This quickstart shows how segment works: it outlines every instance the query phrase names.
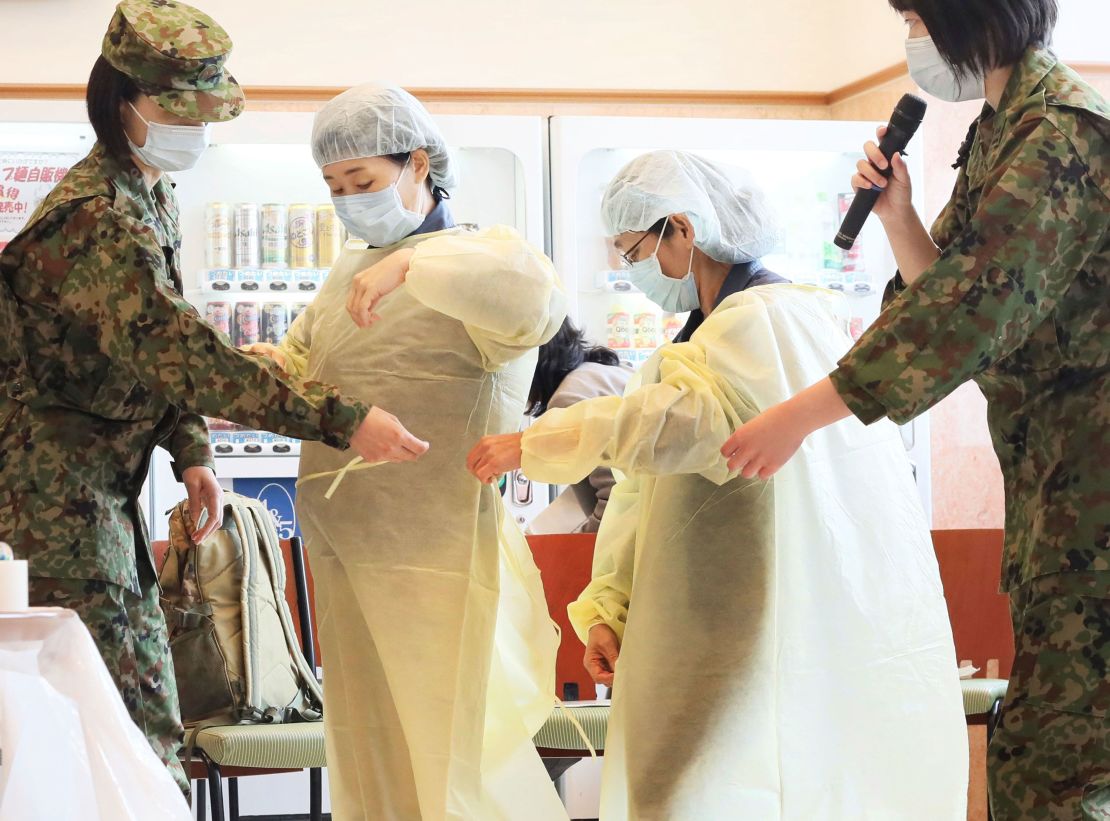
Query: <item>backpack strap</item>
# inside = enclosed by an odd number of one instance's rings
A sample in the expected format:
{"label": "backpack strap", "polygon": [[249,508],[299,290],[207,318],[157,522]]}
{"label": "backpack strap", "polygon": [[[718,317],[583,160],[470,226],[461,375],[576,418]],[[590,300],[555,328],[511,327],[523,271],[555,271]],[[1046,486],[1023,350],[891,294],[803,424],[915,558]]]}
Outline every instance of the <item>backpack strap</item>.
{"label": "backpack strap", "polygon": [[285,596],[285,566],[275,526],[271,517],[263,508],[251,506],[250,510],[257,523],[257,531],[260,538],[259,553],[267,563],[278,614],[281,621],[289,654],[299,675],[301,690],[308,707],[293,711],[302,721],[319,720],[323,703],[323,695],[314,670],[310,668],[296,639],[296,634]]}
{"label": "backpack strap", "polygon": [[258,656],[258,619],[255,602],[250,593],[258,572],[259,550],[255,523],[247,507],[240,502],[240,497],[233,497],[227,504],[227,511],[231,516],[241,540],[243,569],[240,598],[243,657],[243,673],[244,691],[239,720],[260,721],[266,713],[254,678],[261,662]]}

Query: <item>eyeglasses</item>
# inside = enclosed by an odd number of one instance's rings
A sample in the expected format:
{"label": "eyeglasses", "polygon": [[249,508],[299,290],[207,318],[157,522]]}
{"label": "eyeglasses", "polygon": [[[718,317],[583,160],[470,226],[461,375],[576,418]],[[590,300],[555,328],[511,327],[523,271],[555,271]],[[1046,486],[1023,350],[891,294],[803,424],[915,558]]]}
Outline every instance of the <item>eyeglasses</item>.
{"label": "eyeglasses", "polygon": [[620,256],[626,266],[630,267],[636,263],[636,261],[633,257],[636,251],[643,242],[650,236],[652,236],[652,232],[648,231],[630,248],[625,252],[620,254]]}

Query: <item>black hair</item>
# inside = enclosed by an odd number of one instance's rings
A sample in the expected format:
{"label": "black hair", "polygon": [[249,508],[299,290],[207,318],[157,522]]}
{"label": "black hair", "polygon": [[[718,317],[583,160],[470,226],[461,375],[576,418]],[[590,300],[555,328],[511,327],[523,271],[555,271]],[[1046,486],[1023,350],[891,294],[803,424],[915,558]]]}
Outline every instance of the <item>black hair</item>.
{"label": "black hair", "polygon": [[[426,184],[436,203],[446,199],[450,199],[450,194],[444,189],[434,184],[429,176],[426,180]],[[402,152],[386,155],[384,156],[402,168],[411,160],[412,152]]]}
{"label": "black hair", "polygon": [[674,222],[667,216],[659,220],[647,229],[647,233],[658,235],[663,239],[667,239],[671,237],[674,231]]}
{"label": "black hair", "polygon": [[605,347],[588,345],[582,332],[568,318],[564,320],[559,330],[552,339],[539,348],[537,365],[528,397],[527,414],[538,417],[547,411],[548,404],[558,388],[568,374],[587,362],[619,367],[621,361],[615,352]]}
{"label": "black hair", "polygon": [[88,116],[99,143],[114,157],[121,159],[129,157],[130,149],[121,114],[121,105],[126,102],[133,102],[139,95],[139,89],[132,80],[110,64],[104,57],[100,55],[94,64],[89,77],[86,93],[86,104]]}
{"label": "black hair", "polygon": [[919,15],[942,57],[958,73],[984,74],[991,69],[1018,63],[1028,48],[1048,45],[1058,17],[1058,0],[889,0],[891,7],[900,12],[913,12]]}

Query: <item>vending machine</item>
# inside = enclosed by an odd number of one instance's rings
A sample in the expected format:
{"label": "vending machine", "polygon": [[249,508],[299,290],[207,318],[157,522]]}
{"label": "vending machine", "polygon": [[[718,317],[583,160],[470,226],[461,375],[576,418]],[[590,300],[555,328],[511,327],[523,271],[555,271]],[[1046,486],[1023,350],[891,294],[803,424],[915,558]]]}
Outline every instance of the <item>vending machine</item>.
{"label": "vending machine", "polygon": [[[247,112],[233,121],[211,126],[211,145],[196,168],[173,175],[183,237],[181,257],[185,296],[233,345],[278,341],[319,289],[345,238],[309,148],[312,112]],[[450,201],[453,214],[458,223],[511,225],[539,248],[545,248],[545,120],[536,117],[445,115],[434,117],[454,153],[461,185]],[[40,199],[95,140],[81,101],[0,101],[0,244],[16,233]],[[294,503],[300,442],[268,432],[249,430],[218,420],[209,421],[219,480],[225,488],[263,499],[284,537],[298,533]],[[168,536],[168,510],[187,494],[173,476],[167,452],[157,448],[141,501],[155,540]],[[524,526],[548,503],[549,489],[512,475],[505,490],[507,511]],[[10,168],[11,182],[2,180]]]}

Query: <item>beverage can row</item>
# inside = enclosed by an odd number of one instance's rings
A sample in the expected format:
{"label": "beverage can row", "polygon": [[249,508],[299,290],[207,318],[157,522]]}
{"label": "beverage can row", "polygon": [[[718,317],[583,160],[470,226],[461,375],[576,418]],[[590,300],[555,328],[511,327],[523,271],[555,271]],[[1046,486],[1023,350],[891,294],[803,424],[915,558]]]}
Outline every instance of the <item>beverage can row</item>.
{"label": "beverage can row", "polygon": [[205,318],[209,325],[224,335],[236,346],[250,345],[260,342],[279,344],[293,322],[307,306],[307,303],[286,303],[282,302],[260,303],[249,301],[232,302],[222,301],[209,301],[205,307]]}
{"label": "beverage can row", "polygon": [[330,268],[338,257],[345,241],[344,229],[331,205],[269,203],[265,204],[212,202],[207,205],[205,217],[206,251],[206,269],[297,269]]}
{"label": "beverage can row", "polygon": [[607,346],[618,351],[631,349],[653,351],[663,344],[674,339],[682,327],[682,321],[676,315],[668,313],[662,315],[655,311],[640,311],[635,314],[617,305],[607,316]]}

